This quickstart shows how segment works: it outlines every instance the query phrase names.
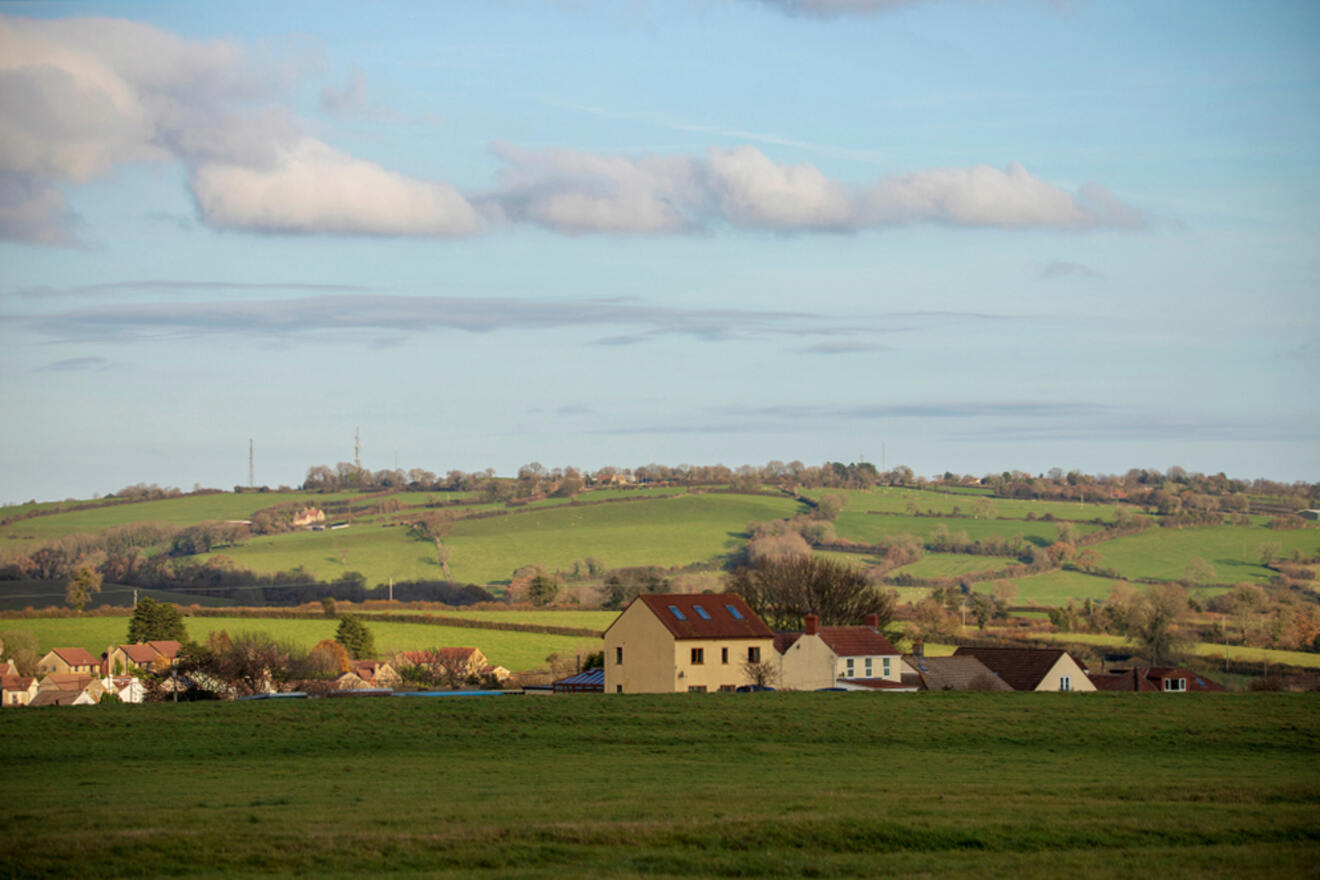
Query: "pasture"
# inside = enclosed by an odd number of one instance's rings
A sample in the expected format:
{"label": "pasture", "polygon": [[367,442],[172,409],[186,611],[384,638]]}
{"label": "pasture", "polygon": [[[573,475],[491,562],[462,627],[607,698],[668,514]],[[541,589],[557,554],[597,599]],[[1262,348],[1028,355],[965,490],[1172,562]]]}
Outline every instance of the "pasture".
{"label": "pasture", "polygon": [[[1191,643],[1187,650],[1190,654],[1202,657],[1225,657],[1229,660],[1262,663],[1262,670],[1265,665],[1283,664],[1320,670],[1320,654],[1304,652],[1236,645],[1227,645],[1203,642]],[[1123,648],[1131,646],[1122,636],[1106,634],[1084,633],[1027,633],[1024,638],[1057,643],[1067,642],[1111,648]]]}
{"label": "pasture", "polygon": [[1127,578],[1183,579],[1187,564],[1198,557],[1213,565],[1216,582],[1268,581],[1274,573],[1260,564],[1262,546],[1270,544],[1278,544],[1286,556],[1297,548],[1305,558],[1320,555],[1320,529],[1313,527],[1291,530],[1275,530],[1259,527],[1233,526],[1216,526],[1178,529],[1153,529],[1093,545],[1101,557],[1101,566],[1114,569]]}
{"label": "pasture", "polygon": [[[388,656],[398,651],[444,646],[472,646],[480,648],[491,662],[514,671],[542,668],[548,655],[554,653],[570,655],[583,646],[594,652],[600,650],[600,641],[576,637],[485,629],[376,621],[363,617],[374,636],[378,655]],[[0,630],[25,630],[35,635],[42,653],[54,647],[81,647],[98,656],[110,645],[123,642],[127,636],[129,617],[46,618],[0,620]],[[232,636],[242,632],[265,632],[278,641],[307,650],[323,639],[333,639],[339,622],[328,618],[296,619],[229,617],[188,617],[185,621],[190,640],[202,642],[210,632],[225,630]]]}
{"label": "pasture", "polygon": [[120,504],[102,508],[46,515],[20,521],[0,528],[0,538],[14,543],[51,540],[65,535],[81,533],[95,534],[112,527],[134,522],[155,522],[178,526],[187,526],[209,520],[218,521],[248,519],[256,511],[290,501],[303,502],[310,506],[353,497],[359,493],[347,492],[321,494],[302,492],[239,493],[227,493],[193,496]]}
{"label": "pasture", "polygon": [[[892,487],[877,487],[869,490],[813,489],[801,493],[813,499],[829,494],[843,495],[847,500],[845,510],[861,513],[876,511],[907,514],[913,504],[920,513],[950,514],[956,511],[969,516],[975,515],[983,503],[989,503],[989,517],[1024,519],[1030,514],[1037,518],[1049,514],[1060,520],[1088,521],[1098,519],[1111,523],[1116,518],[1118,504],[1087,504],[1059,501],[1005,499],[992,497],[984,493],[970,494]],[[1129,506],[1135,513],[1140,510]]]}
{"label": "pasture", "polygon": [[[1018,535],[1043,547],[1057,541],[1059,524],[1053,522],[986,519],[929,517],[867,514],[846,507],[835,523],[836,534],[841,538],[863,543],[875,543],[885,538],[904,535],[912,535],[924,540],[943,526],[952,536],[964,531],[971,540],[989,537],[1011,538]],[[1101,528],[1093,524],[1078,522],[1075,526],[1079,534],[1087,534]]]}
{"label": "pasture", "polygon": [[6,768],[6,830],[0,852],[6,876],[209,876],[591,877],[872,876],[1283,878],[1313,875],[1320,849],[1314,811],[1320,798],[1320,700],[1314,694],[1230,694],[1171,699],[1117,694],[776,694],[758,695],[517,697],[108,706],[4,712],[0,756]]}

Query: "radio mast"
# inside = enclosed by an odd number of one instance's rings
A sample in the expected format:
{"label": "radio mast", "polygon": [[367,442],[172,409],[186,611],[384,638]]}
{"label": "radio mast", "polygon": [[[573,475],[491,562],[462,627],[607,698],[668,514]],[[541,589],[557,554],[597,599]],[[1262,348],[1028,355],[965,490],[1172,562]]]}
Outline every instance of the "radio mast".
{"label": "radio mast", "polygon": [[355,469],[360,472],[362,469],[360,455],[361,450],[360,435],[360,429],[355,428],[354,457],[354,461]]}
{"label": "radio mast", "polygon": [[254,443],[252,437],[249,440],[249,488],[254,488]]}

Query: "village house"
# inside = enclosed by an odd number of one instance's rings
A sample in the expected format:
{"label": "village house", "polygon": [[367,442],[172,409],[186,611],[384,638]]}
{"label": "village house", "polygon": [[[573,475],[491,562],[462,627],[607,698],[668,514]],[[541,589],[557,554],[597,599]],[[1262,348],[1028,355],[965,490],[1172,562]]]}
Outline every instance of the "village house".
{"label": "village house", "polygon": [[1223,685],[1211,679],[1181,667],[1156,667],[1146,668],[1113,668],[1109,672],[1095,673],[1089,677],[1097,690],[1111,691],[1179,693],[1196,692],[1221,692],[1227,690]]}
{"label": "village house", "polygon": [[983,647],[957,647],[954,657],[974,657],[1015,691],[1095,691],[1096,687],[1091,682],[1083,666],[1063,649]]}
{"label": "village house", "polygon": [[904,689],[901,679],[901,655],[879,629],[878,615],[867,615],[862,626],[820,626],[818,614],[806,614],[803,632],[776,633],[774,641],[778,663],[777,686],[791,690],[814,690],[839,687],[846,689],[889,690]]}
{"label": "village house", "polygon": [[374,661],[356,661],[351,668],[336,680],[336,689],[341,690],[357,690],[375,688],[396,689],[402,682],[402,677],[389,663]]}
{"label": "village house", "polygon": [[1014,689],[973,656],[926,657],[919,641],[912,655],[904,657],[902,663],[902,681],[922,691],[1010,691]]}
{"label": "village house", "polygon": [[36,678],[16,675],[5,675],[1,681],[3,705],[4,707],[25,706],[38,694],[38,683]]}
{"label": "village house", "polygon": [[89,652],[82,648],[54,648],[38,661],[38,675],[62,674],[60,675],[77,674],[93,675],[99,671],[100,661]]}
{"label": "village house", "polygon": [[428,650],[403,651],[396,655],[394,663],[398,667],[419,666],[437,672],[453,670],[463,677],[481,676],[483,672],[493,668],[480,649],[473,647],[444,647]]}
{"label": "village house", "polygon": [[160,640],[141,643],[113,646],[107,649],[101,669],[103,674],[118,675],[137,669],[156,671],[163,671],[177,663],[181,644],[175,640]]}
{"label": "village house", "polygon": [[606,693],[648,693],[733,691],[737,686],[757,683],[757,671],[767,678],[775,672],[774,635],[739,595],[716,595],[651,594],[637,597],[615,620],[604,634]]}
{"label": "village house", "polygon": [[34,707],[45,705],[88,705],[97,703],[108,688],[94,675],[83,673],[50,673],[39,680],[37,693],[27,705]]}

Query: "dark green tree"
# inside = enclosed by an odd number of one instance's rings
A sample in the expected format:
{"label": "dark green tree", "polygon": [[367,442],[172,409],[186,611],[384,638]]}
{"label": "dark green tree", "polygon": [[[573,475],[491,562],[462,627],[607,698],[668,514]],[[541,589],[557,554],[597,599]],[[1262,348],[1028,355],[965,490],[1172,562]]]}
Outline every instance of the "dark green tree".
{"label": "dark green tree", "polygon": [[375,656],[374,638],[369,628],[357,618],[351,615],[345,615],[341,620],[334,639],[344,646],[350,656],[355,659],[371,658]]}
{"label": "dark green tree", "polygon": [[129,624],[127,639],[128,643],[139,643],[148,641],[165,640],[187,641],[187,633],[182,616],[175,606],[155,600],[148,596],[139,600]]}
{"label": "dark green tree", "polygon": [[82,566],[77,568],[68,584],[66,591],[66,603],[80,613],[93,595],[101,591],[102,577],[99,571],[90,566]]}

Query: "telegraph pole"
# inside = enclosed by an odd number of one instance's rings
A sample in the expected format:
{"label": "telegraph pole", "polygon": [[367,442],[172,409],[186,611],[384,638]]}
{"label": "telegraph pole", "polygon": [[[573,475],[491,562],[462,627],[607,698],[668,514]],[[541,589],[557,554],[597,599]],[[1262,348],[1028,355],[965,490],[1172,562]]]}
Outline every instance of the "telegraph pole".
{"label": "telegraph pole", "polygon": [[360,455],[361,450],[360,435],[360,429],[355,429],[354,456],[354,461],[355,469],[360,472],[362,469]]}

